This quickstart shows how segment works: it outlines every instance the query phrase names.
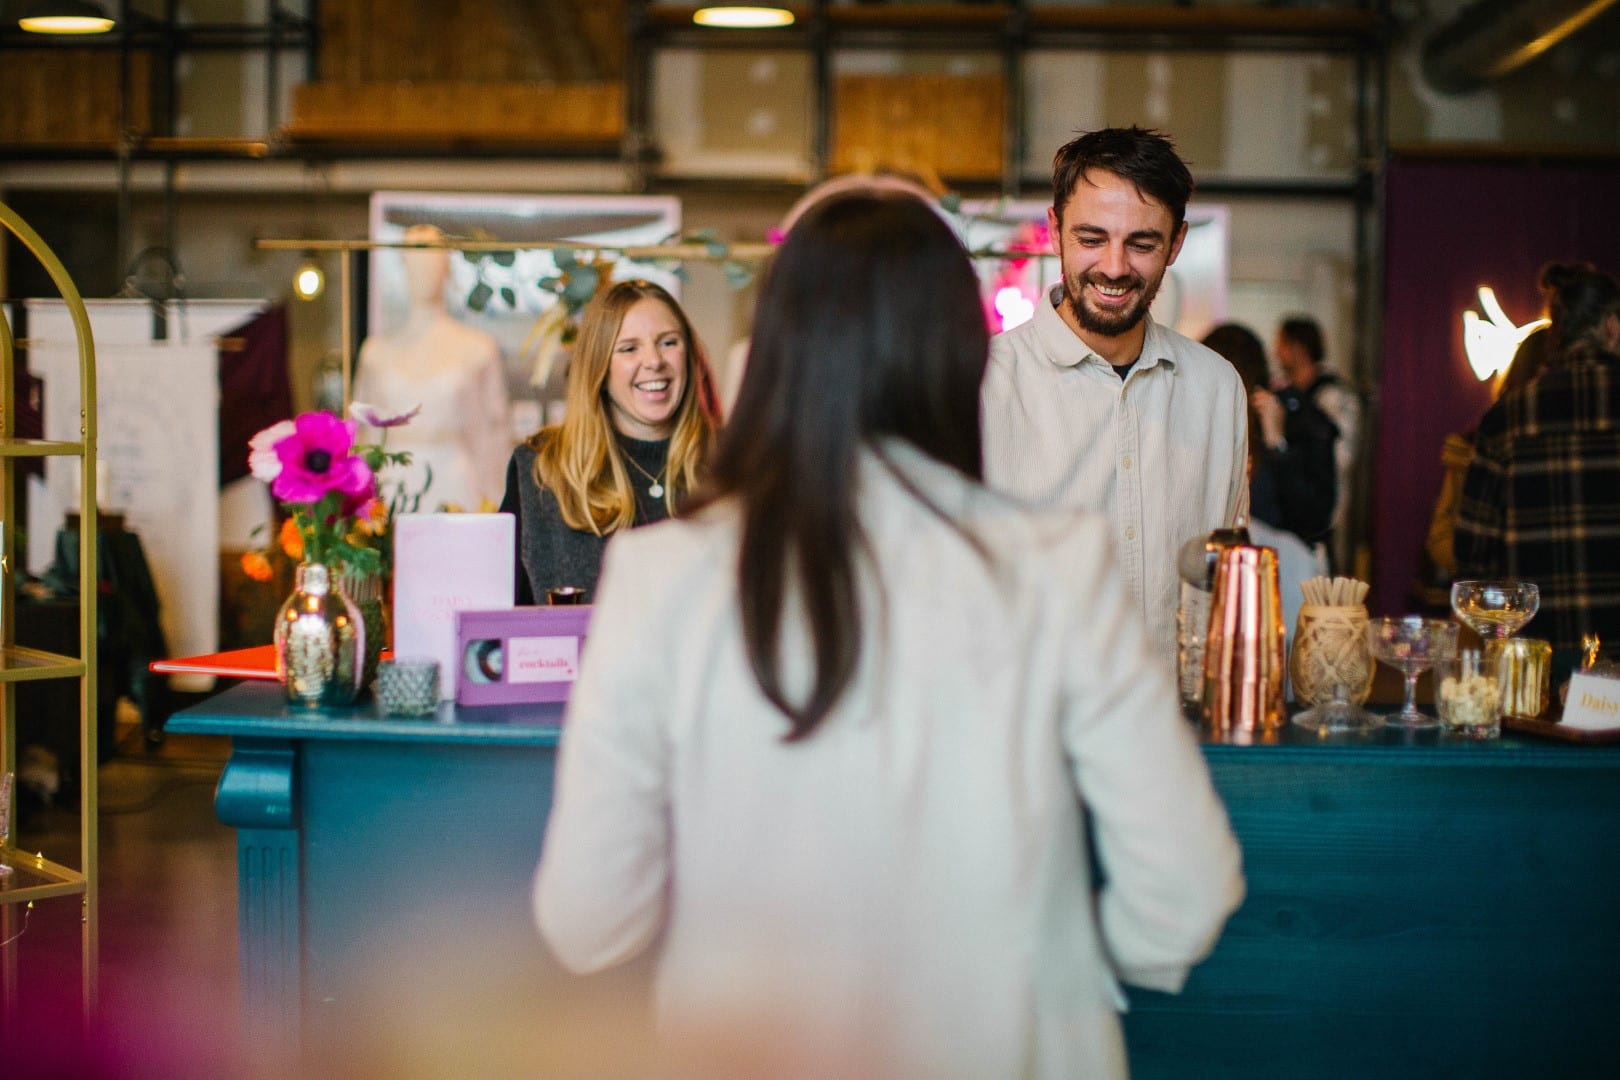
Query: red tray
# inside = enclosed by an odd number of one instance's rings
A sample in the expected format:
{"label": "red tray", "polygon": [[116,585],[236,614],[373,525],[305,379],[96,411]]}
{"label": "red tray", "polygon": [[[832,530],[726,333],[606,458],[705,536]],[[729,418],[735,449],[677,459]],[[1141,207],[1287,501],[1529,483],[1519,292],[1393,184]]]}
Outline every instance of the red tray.
{"label": "red tray", "polygon": [[[241,679],[278,680],[274,645],[263,645],[254,647],[188,657],[166,659],[150,662],[149,668],[152,672],[162,674],[198,674]],[[385,649],[380,656],[385,659],[391,657],[391,652]]]}

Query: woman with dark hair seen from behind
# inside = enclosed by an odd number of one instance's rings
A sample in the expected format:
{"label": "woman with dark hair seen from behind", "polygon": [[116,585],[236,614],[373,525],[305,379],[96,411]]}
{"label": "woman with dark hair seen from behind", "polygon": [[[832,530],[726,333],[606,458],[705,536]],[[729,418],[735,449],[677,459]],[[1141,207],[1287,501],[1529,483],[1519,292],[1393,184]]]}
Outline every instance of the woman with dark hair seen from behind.
{"label": "woman with dark hair seen from behind", "polygon": [[562,423],[541,429],[511,453],[501,511],[517,516],[515,595],[519,605],[543,601],[552,587],[594,589],[606,539],[615,532],[668,518],[697,483],[714,433],[714,394],[706,363],[685,313],[666,289],[637,279],[607,284],[587,305],[571,358]]}
{"label": "woman with dark hair seen from behind", "polygon": [[[949,228],[912,196],[856,194],[819,204],[789,233],[764,282],[736,417],[720,437],[710,498],[680,521],[623,536],[609,549],[587,652],[564,726],[555,800],[535,886],[535,919],[557,955],[574,971],[606,969],[657,945],[655,1006],[664,1065],[680,1075],[975,1078],[1126,1075],[1116,980],[1176,991],[1243,896],[1238,850],[1197,746],[1114,561],[1103,516],[1033,510],[981,487],[978,389],[987,357],[987,334],[971,262]],[[1094,892],[1086,851],[1088,817],[1106,880]]]}
{"label": "woman with dark hair seen from behind", "polygon": [[1583,635],[1594,633],[1610,644],[1620,639],[1620,491],[1620,281],[1586,264],[1550,264],[1544,268],[1539,282],[1547,298],[1553,360],[1534,380],[1500,397],[1480,421],[1454,532],[1459,577],[1507,577],[1535,582],[1540,589],[1541,609],[1528,631],[1569,655],[1581,647]]}

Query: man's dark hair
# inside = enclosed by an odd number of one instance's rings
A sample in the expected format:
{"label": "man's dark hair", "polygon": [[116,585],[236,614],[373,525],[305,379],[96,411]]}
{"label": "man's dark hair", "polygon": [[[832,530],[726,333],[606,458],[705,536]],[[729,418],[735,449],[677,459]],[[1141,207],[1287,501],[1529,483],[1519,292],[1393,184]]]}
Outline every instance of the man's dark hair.
{"label": "man's dark hair", "polygon": [[1278,328],[1281,336],[1304,349],[1313,364],[1321,365],[1325,354],[1322,331],[1316,321],[1307,316],[1299,315],[1284,319]]}
{"label": "man's dark hair", "polygon": [[[816,204],[792,227],[764,278],[741,389],[732,418],[722,432],[712,470],[712,498],[734,496],[743,508],[738,562],[738,602],[748,659],[762,692],[790,721],[789,741],[808,736],[833,708],[854,675],[862,636],[857,568],[864,540],[856,507],[857,452],[887,435],[977,480],[982,476],[979,390],[988,358],[988,332],[971,259],[951,229],[924,201],[893,191],[845,194]],[[799,596],[813,657],[811,686],[800,701],[788,697],[785,620],[798,617],[790,598]]]}
{"label": "man's dark hair", "polygon": [[1185,208],[1194,188],[1194,182],[1186,165],[1177,154],[1170,139],[1159,131],[1132,126],[1128,128],[1108,128],[1084,133],[1058,149],[1053,162],[1053,206],[1060,222],[1067,202],[1076,184],[1091,169],[1102,169],[1131,181],[1139,192],[1162,203],[1173,215],[1172,233],[1179,230],[1185,218]]}

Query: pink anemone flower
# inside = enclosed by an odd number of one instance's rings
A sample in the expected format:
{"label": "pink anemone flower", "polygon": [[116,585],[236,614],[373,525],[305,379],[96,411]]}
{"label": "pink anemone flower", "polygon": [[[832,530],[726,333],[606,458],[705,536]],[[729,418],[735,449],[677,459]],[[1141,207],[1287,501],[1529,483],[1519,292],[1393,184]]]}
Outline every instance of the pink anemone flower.
{"label": "pink anemone flower", "polygon": [[273,445],[282,468],[272,484],[272,492],[280,500],[296,503],[316,503],[329,492],[338,492],[346,503],[361,502],[373,492],[373,474],[362,458],[351,453],[356,428],[352,421],[343,421],[323,412],[310,412],[299,415],[294,422],[294,431]]}

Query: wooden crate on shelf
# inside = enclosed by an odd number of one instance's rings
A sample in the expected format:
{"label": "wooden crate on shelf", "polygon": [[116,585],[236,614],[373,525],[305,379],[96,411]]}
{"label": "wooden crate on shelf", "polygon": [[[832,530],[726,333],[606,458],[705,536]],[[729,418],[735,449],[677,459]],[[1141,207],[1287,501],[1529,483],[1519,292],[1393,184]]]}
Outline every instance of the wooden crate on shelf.
{"label": "wooden crate on shelf", "polygon": [[961,180],[995,181],[1001,176],[1004,139],[1003,110],[1003,78],[998,74],[976,75],[916,74],[890,75],[841,75],[834,81],[833,172],[868,170],[875,166]]}
{"label": "wooden crate on shelf", "polygon": [[293,120],[283,134],[296,141],[346,141],[382,143],[469,143],[615,147],[623,131],[623,86],[621,82],[557,83],[433,81],[373,83],[316,82],[300,85],[295,90]]}
{"label": "wooden crate on shelf", "polygon": [[576,0],[495,4],[483,0],[324,0],[320,3],[319,68],[323,78],[355,83],[401,80],[578,81],[622,77],[624,61],[623,0]]}
{"label": "wooden crate on shelf", "polygon": [[120,114],[120,67],[115,54],[105,49],[20,49],[0,51],[0,129],[0,144],[76,148],[112,148],[119,145],[121,120],[135,136],[151,131],[149,87],[150,56],[144,52],[132,52],[127,117]]}

